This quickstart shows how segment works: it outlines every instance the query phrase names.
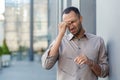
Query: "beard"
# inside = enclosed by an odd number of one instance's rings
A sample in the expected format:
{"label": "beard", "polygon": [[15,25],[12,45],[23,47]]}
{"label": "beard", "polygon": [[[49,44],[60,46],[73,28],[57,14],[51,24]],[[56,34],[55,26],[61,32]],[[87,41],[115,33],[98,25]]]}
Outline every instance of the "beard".
{"label": "beard", "polygon": [[80,22],[77,33],[73,36],[76,36],[77,37],[80,33],[82,29],[82,24]]}

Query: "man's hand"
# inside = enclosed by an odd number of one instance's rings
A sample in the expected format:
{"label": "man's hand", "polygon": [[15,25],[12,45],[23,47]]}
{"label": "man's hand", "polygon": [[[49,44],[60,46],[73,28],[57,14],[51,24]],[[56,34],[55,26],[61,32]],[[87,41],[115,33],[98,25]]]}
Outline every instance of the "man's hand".
{"label": "man's hand", "polygon": [[82,54],[81,55],[75,58],[74,61],[78,64],[82,65],[83,64],[87,64],[95,74],[95,75],[100,76],[101,76],[101,67],[93,61],[90,59],[88,59],[88,57],[86,55]]}
{"label": "man's hand", "polygon": [[75,58],[74,61],[78,64],[82,65],[83,64],[88,64],[89,62],[89,60],[87,56],[83,54],[81,54],[81,55]]}
{"label": "man's hand", "polygon": [[59,47],[61,43],[61,41],[66,31],[67,25],[67,23],[66,22],[62,22],[58,24],[59,32],[59,34],[58,34],[54,43],[52,46],[50,51],[49,52],[48,56],[51,56],[49,57],[53,56],[57,56],[58,54]]}
{"label": "man's hand", "polygon": [[65,35],[64,34],[66,31],[67,27],[67,23],[66,22],[62,22],[58,24],[59,30],[59,34]]}

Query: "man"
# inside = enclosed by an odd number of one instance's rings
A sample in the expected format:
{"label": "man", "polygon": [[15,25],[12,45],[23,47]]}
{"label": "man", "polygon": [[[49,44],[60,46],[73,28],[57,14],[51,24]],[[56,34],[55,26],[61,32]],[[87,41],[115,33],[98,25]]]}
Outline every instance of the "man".
{"label": "man", "polygon": [[[108,74],[108,65],[107,56],[103,39],[102,38],[92,34],[86,33],[82,25],[82,17],[79,11],[76,7],[67,7],[63,12],[62,17],[63,21],[58,25],[59,31],[59,32],[55,40],[50,46],[48,50],[43,54],[42,59],[42,66],[47,69],[51,69],[58,60],[58,67],[57,76],[57,80],[97,80],[99,76],[100,77],[106,77]],[[71,33],[67,34],[66,35],[66,31],[67,30]]]}

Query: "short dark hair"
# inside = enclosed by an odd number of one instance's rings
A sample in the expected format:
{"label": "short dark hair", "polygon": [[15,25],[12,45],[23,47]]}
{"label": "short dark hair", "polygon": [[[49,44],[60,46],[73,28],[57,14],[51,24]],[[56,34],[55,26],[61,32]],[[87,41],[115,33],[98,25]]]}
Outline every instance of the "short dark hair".
{"label": "short dark hair", "polygon": [[79,18],[81,16],[80,11],[79,12],[78,8],[71,6],[73,7],[69,7],[65,9],[62,13],[62,15],[63,17],[63,14],[67,14],[71,12],[72,11],[74,11],[78,16]]}

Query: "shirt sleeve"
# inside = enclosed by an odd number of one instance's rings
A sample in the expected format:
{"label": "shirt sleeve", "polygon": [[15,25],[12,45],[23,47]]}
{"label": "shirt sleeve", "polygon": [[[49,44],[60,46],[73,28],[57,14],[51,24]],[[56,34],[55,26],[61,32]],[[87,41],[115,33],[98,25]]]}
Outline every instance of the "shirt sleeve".
{"label": "shirt sleeve", "polygon": [[41,60],[42,62],[42,67],[49,70],[50,69],[53,67],[57,60],[58,56],[59,55],[52,56],[48,56],[49,50],[50,52],[51,46],[52,46],[54,42],[50,45],[50,46],[42,56]]}
{"label": "shirt sleeve", "polygon": [[99,64],[101,68],[101,76],[99,77],[106,77],[108,74],[109,70],[107,69],[109,69],[108,64],[108,57],[105,46],[103,39],[101,37],[100,41],[100,45],[99,54]]}

